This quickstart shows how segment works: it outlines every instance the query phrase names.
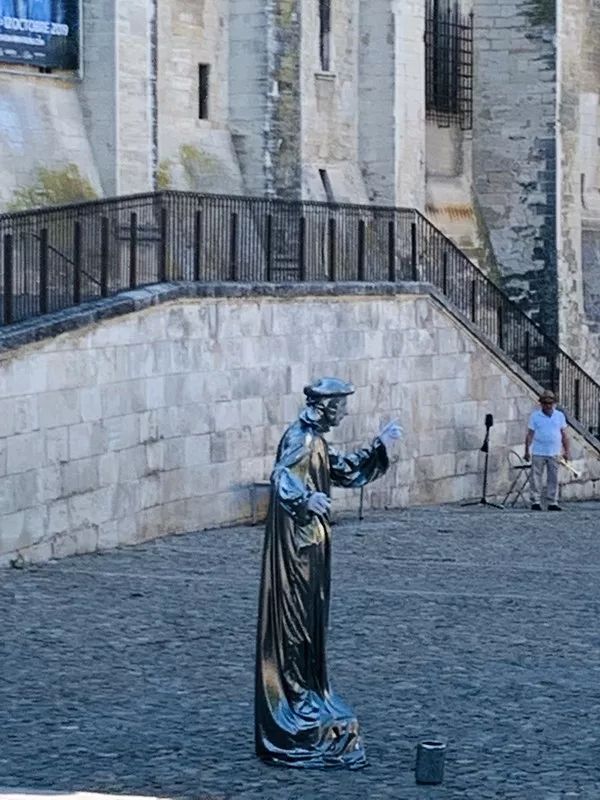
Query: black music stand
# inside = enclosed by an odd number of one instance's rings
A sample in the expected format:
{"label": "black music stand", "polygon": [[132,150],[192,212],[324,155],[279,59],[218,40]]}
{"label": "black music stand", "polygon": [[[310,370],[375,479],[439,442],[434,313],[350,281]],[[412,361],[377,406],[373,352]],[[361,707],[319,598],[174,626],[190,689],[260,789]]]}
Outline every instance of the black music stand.
{"label": "black music stand", "polygon": [[505,507],[501,504],[489,501],[486,499],[487,489],[488,469],[489,451],[489,433],[490,429],[493,425],[493,414],[486,414],[485,421],[486,432],[484,440],[480,449],[485,455],[483,480],[482,495],[479,500],[467,501],[461,504],[463,506],[482,505],[502,509]]}

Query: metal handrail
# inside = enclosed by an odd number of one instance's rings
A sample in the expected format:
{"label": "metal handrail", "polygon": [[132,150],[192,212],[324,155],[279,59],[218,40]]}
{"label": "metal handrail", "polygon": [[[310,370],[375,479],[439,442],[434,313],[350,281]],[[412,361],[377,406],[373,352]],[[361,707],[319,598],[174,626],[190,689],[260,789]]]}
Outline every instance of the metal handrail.
{"label": "metal handrail", "polygon": [[415,210],[416,216],[443,238],[446,246],[455,252],[488,284],[494,287],[507,305],[516,313],[520,315],[527,320],[528,324],[542,335],[548,344],[555,348],[572,366],[580,370],[583,375],[600,387],[594,379],[578,365],[576,361],[564,351],[553,337],[546,332],[544,328],[525,313],[520,306],[511,299],[501,287],[474,262],[451,240],[433,223],[428,219],[419,211]]}

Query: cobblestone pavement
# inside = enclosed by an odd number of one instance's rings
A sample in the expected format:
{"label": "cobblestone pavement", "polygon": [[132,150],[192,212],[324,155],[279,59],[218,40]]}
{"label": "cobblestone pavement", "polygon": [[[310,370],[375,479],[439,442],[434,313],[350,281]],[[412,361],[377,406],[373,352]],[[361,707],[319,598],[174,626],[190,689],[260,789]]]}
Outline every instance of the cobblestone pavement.
{"label": "cobblestone pavement", "polygon": [[[347,517],[334,526],[333,598],[329,661],[335,687],[357,709],[372,766],[360,772],[298,772],[262,765],[253,755],[253,650],[262,529],[247,527],[168,538],[104,555],[76,557],[36,568],[0,571],[0,785],[69,791],[80,790],[222,800],[311,800],[334,797],[400,800],[517,798],[521,800],[600,799],[600,524],[600,503],[570,504],[562,514],[456,507],[372,513],[361,523]],[[446,778],[442,787],[416,787],[412,770],[415,742],[431,735],[447,740]]]}

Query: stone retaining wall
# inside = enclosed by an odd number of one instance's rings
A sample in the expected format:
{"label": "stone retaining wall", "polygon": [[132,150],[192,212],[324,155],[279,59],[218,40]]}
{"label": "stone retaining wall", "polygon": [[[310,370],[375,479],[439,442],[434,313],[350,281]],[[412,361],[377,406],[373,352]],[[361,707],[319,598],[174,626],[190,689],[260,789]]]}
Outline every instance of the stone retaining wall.
{"label": "stone retaining wall", "polygon": [[[279,437],[301,407],[303,385],[318,375],[335,375],[353,380],[357,389],[349,404],[350,415],[331,438],[349,448],[368,442],[384,422],[397,416],[407,432],[388,475],[365,491],[365,508],[400,507],[479,497],[481,485],[483,421],[486,413],[494,413],[489,490],[502,496],[508,486],[507,449],[522,446],[527,415],[534,403],[535,390],[468,330],[467,326],[426,286],[410,285],[357,291],[305,287],[288,296],[271,286],[271,296],[180,298],[4,352],[0,359],[0,565],[22,559],[36,561],[142,541],[165,534],[230,524],[250,519],[250,483],[268,478]],[[588,451],[586,478],[568,490],[569,496],[592,496],[595,490],[589,475],[599,476],[597,452],[575,433],[577,457]],[[359,492],[335,492],[336,511],[357,509]],[[112,304],[126,306],[127,295]]]}

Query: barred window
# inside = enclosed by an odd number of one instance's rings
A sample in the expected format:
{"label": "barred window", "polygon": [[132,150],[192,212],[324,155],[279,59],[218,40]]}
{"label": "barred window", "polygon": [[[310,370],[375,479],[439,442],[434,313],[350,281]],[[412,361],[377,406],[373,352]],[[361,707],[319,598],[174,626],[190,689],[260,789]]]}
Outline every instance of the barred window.
{"label": "barred window", "polygon": [[473,37],[473,13],[463,15],[458,0],[426,0],[425,51],[426,65],[426,108],[427,118],[434,120],[441,126],[446,127],[458,123],[463,130],[470,130],[472,125]]}

